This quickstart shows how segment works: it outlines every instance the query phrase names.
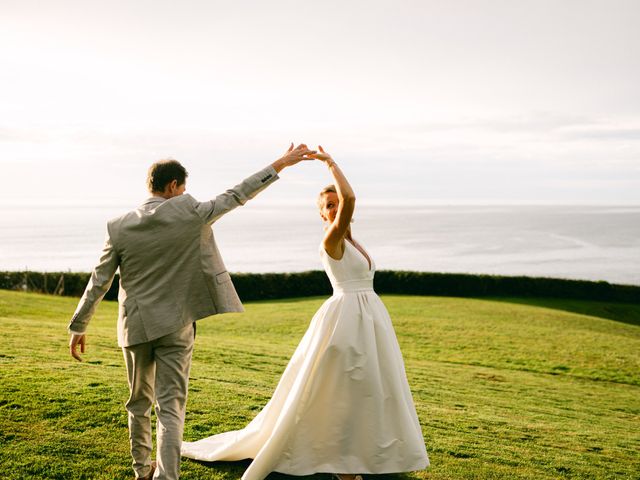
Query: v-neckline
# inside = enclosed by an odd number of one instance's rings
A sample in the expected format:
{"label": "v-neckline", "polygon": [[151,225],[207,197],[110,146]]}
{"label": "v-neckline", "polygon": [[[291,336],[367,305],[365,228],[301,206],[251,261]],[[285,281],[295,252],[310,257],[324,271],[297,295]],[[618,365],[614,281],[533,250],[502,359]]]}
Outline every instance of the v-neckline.
{"label": "v-neckline", "polygon": [[363,250],[361,250],[351,241],[345,238],[345,241],[349,243],[365,258],[367,262],[369,267],[369,271],[373,270],[372,269],[372,262],[367,252]]}

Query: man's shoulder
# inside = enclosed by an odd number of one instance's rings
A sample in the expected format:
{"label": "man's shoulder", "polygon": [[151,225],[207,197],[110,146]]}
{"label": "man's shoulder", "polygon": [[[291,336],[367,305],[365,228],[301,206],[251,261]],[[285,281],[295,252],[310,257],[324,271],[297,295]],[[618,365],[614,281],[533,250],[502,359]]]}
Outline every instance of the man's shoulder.
{"label": "man's shoulder", "polygon": [[186,211],[193,212],[195,206],[199,203],[189,194],[184,194],[170,198],[161,204],[164,208],[168,207],[172,210]]}
{"label": "man's shoulder", "polygon": [[112,225],[120,223],[127,218],[136,215],[136,213],[138,209],[134,209],[126,212],[114,217],[113,217],[106,221],[108,225]]}
{"label": "man's shoulder", "polygon": [[198,203],[196,199],[189,194],[188,193],[184,193],[184,194],[174,197],[169,201],[174,201],[180,204],[186,204],[192,206]]}
{"label": "man's shoulder", "polygon": [[107,221],[108,226],[116,226],[129,223],[129,221],[133,221],[137,223],[137,220],[144,215],[168,212],[176,208],[179,210],[183,209],[191,211],[199,203],[195,198],[188,194],[184,194],[166,200],[154,202],[153,199],[149,199],[134,209],[112,218]]}

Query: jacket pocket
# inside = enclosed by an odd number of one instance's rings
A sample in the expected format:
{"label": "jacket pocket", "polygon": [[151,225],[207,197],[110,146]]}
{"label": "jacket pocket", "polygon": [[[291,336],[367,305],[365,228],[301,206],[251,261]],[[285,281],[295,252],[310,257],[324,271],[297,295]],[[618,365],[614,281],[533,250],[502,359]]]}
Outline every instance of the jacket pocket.
{"label": "jacket pocket", "polygon": [[216,274],[216,282],[217,284],[221,284],[232,281],[230,275],[227,271],[223,271],[223,272]]}
{"label": "jacket pocket", "polygon": [[143,342],[147,340],[144,331],[139,309],[135,299],[129,297],[119,304],[120,312],[117,329],[119,342],[124,346],[128,346],[134,344]]}

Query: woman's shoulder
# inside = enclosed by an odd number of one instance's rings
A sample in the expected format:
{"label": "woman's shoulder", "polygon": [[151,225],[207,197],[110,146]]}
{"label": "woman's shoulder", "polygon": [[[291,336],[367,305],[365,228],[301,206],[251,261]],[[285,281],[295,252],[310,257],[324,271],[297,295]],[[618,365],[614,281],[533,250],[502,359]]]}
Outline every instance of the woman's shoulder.
{"label": "woman's shoulder", "polygon": [[339,258],[334,257],[325,247],[325,246],[322,242],[319,247],[320,254],[323,258],[325,257],[332,260],[337,262],[341,261],[344,257],[346,249],[345,242],[343,239],[341,246],[341,254]]}

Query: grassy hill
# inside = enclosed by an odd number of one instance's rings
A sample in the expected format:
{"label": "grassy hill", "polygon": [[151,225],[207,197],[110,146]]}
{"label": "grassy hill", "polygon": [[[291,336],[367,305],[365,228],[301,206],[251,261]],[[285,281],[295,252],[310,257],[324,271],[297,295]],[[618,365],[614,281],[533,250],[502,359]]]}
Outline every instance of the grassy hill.
{"label": "grassy hill", "polygon": [[[480,300],[439,297],[383,296],[396,327],[432,466],[425,472],[367,478],[492,479],[612,478],[638,479],[640,462],[640,306],[582,301],[515,299]],[[115,339],[116,303],[104,301],[90,327],[86,362],[77,364],[67,353],[66,326],[78,299],[0,291],[0,479],[131,479],[125,404],[128,392],[122,356]],[[189,440],[244,426],[266,402],[311,317],[323,298],[247,303],[247,313],[221,316],[199,322],[184,437]],[[203,464],[186,460],[182,466],[183,479],[238,479],[249,462]],[[296,478],[272,473],[270,479]],[[326,474],[304,478],[329,479]]]}

